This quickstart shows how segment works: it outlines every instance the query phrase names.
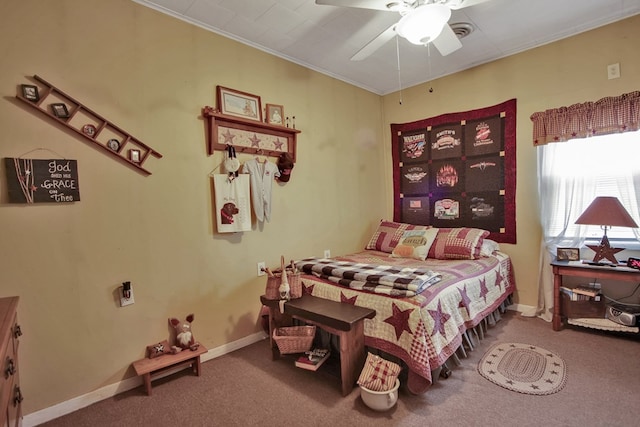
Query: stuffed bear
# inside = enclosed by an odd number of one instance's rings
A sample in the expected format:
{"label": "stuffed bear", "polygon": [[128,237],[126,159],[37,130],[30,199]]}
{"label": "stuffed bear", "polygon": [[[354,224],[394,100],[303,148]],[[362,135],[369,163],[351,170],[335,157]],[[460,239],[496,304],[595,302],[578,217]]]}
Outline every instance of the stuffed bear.
{"label": "stuffed bear", "polygon": [[194,319],[194,314],[189,314],[183,322],[176,318],[170,318],[169,321],[170,325],[176,330],[176,345],[172,347],[174,352],[178,352],[185,349],[189,349],[194,351],[200,346],[195,340],[191,328],[191,324]]}

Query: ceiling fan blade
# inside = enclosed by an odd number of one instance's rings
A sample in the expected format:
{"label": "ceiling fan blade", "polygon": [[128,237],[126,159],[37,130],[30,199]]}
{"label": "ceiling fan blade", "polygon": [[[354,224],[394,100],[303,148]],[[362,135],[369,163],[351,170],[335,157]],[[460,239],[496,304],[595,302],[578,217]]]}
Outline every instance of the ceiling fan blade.
{"label": "ceiling fan blade", "polygon": [[395,27],[396,23],[384,31],[353,55],[350,59],[353,61],[358,61],[363,60],[369,56],[390,40],[396,36]]}
{"label": "ceiling fan blade", "polygon": [[442,56],[446,56],[462,47],[462,44],[457,36],[451,27],[447,23],[444,27],[441,33],[432,42]]}
{"label": "ceiling fan blade", "polygon": [[477,4],[481,4],[490,0],[449,0],[446,4],[450,9],[455,10],[456,10],[472,6]]}
{"label": "ceiling fan blade", "polygon": [[379,10],[387,11],[391,10],[387,6],[390,0],[317,0],[314,2],[318,5],[327,5],[340,7],[344,7],[361,8]]}

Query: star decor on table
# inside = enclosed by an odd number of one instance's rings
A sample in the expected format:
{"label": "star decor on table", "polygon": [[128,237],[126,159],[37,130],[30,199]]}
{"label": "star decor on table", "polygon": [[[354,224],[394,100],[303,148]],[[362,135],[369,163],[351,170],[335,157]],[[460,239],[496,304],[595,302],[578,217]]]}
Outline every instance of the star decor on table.
{"label": "star decor on table", "polygon": [[602,259],[606,259],[612,263],[617,264],[618,262],[615,256],[615,254],[625,249],[623,248],[613,248],[611,247],[608,239],[605,235],[599,245],[587,245],[587,247],[591,249],[595,252],[595,256],[592,262],[598,262],[602,260]]}

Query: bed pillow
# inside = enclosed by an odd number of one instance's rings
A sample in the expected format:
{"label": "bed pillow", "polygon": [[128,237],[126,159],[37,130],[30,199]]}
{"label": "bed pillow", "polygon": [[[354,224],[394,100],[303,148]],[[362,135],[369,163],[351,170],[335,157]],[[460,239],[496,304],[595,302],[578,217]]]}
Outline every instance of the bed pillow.
{"label": "bed pillow", "polygon": [[463,228],[440,228],[437,236],[429,251],[428,257],[438,259],[478,259],[480,256],[481,248],[484,240],[490,233],[486,230],[462,227]]}
{"label": "bed pillow", "polygon": [[430,228],[427,226],[414,225],[383,220],[380,223],[376,231],[370,239],[365,249],[370,250],[374,250],[391,253],[402,237],[405,231],[410,230],[424,230]]}
{"label": "bed pillow", "polygon": [[400,240],[392,252],[391,256],[398,258],[410,258],[422,260],[425,260],[432,245],[438,233],[438,229],[434,228],[430,228],[425,230],[409,230],[405,231]]}
{"label": "bed pillow", "polygon": [[482,244],[481,249],[481,253],[480,251],[481,256],[487,257],[492,256],[494,252],[499,250],[501,248],[500,247],[498,243],[492,240],[488,239],[485,238]]}

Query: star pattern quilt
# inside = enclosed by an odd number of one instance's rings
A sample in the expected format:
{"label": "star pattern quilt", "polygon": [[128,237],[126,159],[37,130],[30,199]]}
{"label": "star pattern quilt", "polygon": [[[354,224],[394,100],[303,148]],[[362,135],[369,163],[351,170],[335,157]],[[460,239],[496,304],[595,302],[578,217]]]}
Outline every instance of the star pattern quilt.
{"label": "star pattern quilt", "polygon": [[304,293],[327,299],[375,309],[376,318],[364,320],[365,345],[383,351],[404,361],[409,370],[407,387],[412,393],[419,394],[427,390],[432,382],[431,371],[442,365],[462,343],[463,333],[479,324],[483,318],[496,309],[516,289],[510,257],[502,252],[494,252],[493,256],[472,260],[438,260],[429,258],[425,261],[406,258],[391,258],[388,253],[370,250],[335,258],[337,261],[352,263],[390,265],[400,268],[418,268],[430,270],[440,275],[440,280],[431,284],[419,294],[409,297],[392,297],[369,291],[353,289],[304,272],[301,277]]}

